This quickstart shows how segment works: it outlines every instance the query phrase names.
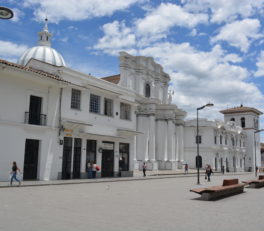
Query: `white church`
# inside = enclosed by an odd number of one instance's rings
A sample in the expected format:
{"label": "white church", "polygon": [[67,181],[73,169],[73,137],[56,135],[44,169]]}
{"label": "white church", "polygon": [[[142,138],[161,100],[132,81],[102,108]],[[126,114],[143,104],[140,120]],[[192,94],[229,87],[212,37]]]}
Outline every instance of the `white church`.
{"label": "white church", "polygon": [[[170,78],[163,70],[162,66],[156,63],[151,57],[133,56],[120,51],[120,74],[103,78],[99,78],[76,71],[67,67],[62,55],[51,47],[51,37],[46,20],[44,28],[39,34],[39,40],[37,46],[30,48],[22,55],[17,64],[0,59],[0,161],[0,181],[7,181],[12,162],[16,161],[23,173],[23,180],[40,180],[73,179],[87,178],[87,163],[95,163],[101,168],[97,173],[97,177],[132,176],[134,171],[142,169],[142,163],[146,162],[148,170],[173,170],[181,168],[184,164],[188,163],[190,167],[195,168],[196,145],[195,141],[196,133],[195,120],[186,120],[187,113],[172,103],[171,95],[168,90]],[[260,140],[259,133],[254,133],[259,129],[258,120],[262,113],[256,109],[242,106],[221,111],[224,115],[224,121],[209,121],[205,119],[200,119],[201,153],[203,160],[203,165],[211,164],[215,170],[219,170],[223,166],[230,171],[253,171],[255,165],[260,166]]]}

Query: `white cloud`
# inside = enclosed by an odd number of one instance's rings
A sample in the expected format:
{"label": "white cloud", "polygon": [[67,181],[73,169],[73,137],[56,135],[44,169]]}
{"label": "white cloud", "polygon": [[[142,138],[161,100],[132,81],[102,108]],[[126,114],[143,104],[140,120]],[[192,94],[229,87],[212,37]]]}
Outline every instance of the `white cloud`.
{"label": "white cloud", "polygon": [[14,14],[13,19],[12,17],[11,21],[16,22],[18,22],[23,16],[24,18],[25,13],[24,15],[24,12],[16,8],[13,8],[12,10]]}
{"label": "white cloud", "polygon": [[114,12],[119,10],[123,10],[129,7],[133,4],[144,1],[142,0],[125,0],[127,1],[121,0],[66,0],[62,1],[46,0],[38,1],[40,0],[24,0],[23,4],[25,7],[29,7],[34,9],[34,13],[37,20],[43,20],[47,15],[50,21],[54,22],[58,22],[62,20],[68,20],[77,21],[86,19],[94,17],[108,16],[113,14]]}
{"label": "white cloud", "polygon": [[[208,52],[202,52],[195,49],[188,43],[177,44],[167,43],[160,43],[139,51],[140,54],[146,56],[153,56],[165,69],[171,75],[172,88],[176,93],[173,98],[174,103],[188,111],[195,111],[195,108],[210,101],[215,104],[214,110],[216,112],[227,105],[237,105],[242,102],[248,105],[255,105],[259,103],[263,100],[263,96],[257,87],[252,83],[246,82],[250,74],[246,68],[227,62],[233,54],[228,54],[218,45]],[[211,113],[211,116],[215,117],[218,113]],[[233,56],[237,58],[234,58],[239,60],[239,57]]]}
{"label": "white cloud", "polygon": [[194,27],[194,29],[192,29],[191,33],[190,31],[190,36],[197,36],[197,31]]}
{"label": "white cloud", "polygon": [[208,19],[207,14],[193,14],[186,11],[178,5],[169,3],[163,3],[158,7],[150,12],[145,18],[137,20],[136,23],[136,27],[139,34],[144,35],[161,35],[169,30],[172,26],[179,26],[183,27],[192,28],[201,23],[206,23]]}
{"label": "white cloud", "polygon": [[3,59],[8,60],[12,62],[16,62],[19,57],[23,54],[28,47],[25,45],[21,45],[13,43],[9,41],[4,41],[0,40],[0,55],[1,59]]}
{"label": "white cloud", "polygon": [[263,14],[264,4],[264,0],[180,0],[184,4],[184,8],[189,11],[196,12],[209,12],[210,16],[210,21],[214,23],[230,22],[238,19],[239,18],[246,18],[251,16],[256,13]]}
{"label": "white cloud", "polygon": [[257,70],[255,73],[255,76],[258,77],[263,77],[264,75],[264,51],[261,51],[261,53],[257,60],[257,61],[256,65],[258,69]]}
{"label": "white cloud", "polygon": [[103,50],[104,52],[105,53],[113,55],[117,55],[120,50],[125,50],[130,53],[132,54],[136,53],[132,47],[136,45],[136,37],[135,35],[130,28],[126,27],[125,23],[123,22],[114,21],[114,22],[103,25],[103,31],[105,35],[101,38],[100,38],[98,42],[93,48],[99,50]]}
{"label": "white cloud", "polygon": [[262,37],[262,36],[259,32],[261,25],[258,19],[245,19],[241,21],[236,21],[229,24],[227,24],[221,28],[219,34],[212,38],[211,41],[214,42],[220,41],[220,40],[228,42],[230,45],[235,47],[240,48],[241,51],[246,52],[247,52],[251,42],[255,39]]}

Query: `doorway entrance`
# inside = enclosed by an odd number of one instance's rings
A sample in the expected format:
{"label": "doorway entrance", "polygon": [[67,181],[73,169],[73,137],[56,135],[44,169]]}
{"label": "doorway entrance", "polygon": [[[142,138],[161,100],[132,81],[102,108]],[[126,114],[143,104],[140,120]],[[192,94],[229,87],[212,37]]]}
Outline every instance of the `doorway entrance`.
{"label": "doorway entrance", "polygon": [[102,149],[102,158],[101,175],[103,177],[113,177],[114,175],[114,143],[109,142],[105,142],[103,143],[107,145],[103,146],[108,149]]}
{"label": "doorway entrance", "polygon": [[63,155],[62,166],[62,179],[70,179],[71,177],[71,170],[72,152],[72,138],[70,137],[64,137]]}
{"label": "doorway entrance", "polygon": [[74,141],[74,148],[73,165],[73,178],[76,179],[80,178],[81,166],[81,155],[82,139],[80,138],[75,138]]}
{"label": "doorway entrance", "polygon": [[38,160],[39,144],[39,140],[30,139],[26,139],[25,148],[24,163],[23,176],[23,180],[35,180],[37,179],[38,167]]}
{"label": "doorway entrance", "polygon": [[63,155],[62,164],[62,174],[61,178],[64,179],[71,179],[71,178],[75,179],[79,179],[81,176],[81,161],[82,143],[82,139],[80,138],[64,137]]}

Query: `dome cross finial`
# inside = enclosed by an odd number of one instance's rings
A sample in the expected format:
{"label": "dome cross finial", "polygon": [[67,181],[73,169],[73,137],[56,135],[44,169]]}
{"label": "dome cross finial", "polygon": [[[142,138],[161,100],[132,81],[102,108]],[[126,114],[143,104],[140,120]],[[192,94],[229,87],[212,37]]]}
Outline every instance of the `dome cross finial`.
{"label": "dome cross finial", "polygon": [[45,24],[43,30],[44,31],[48,31],[48,20],[47,15],[45,19]]}
{"label": "dome cross finial", "polygon": [[41,46],[51,46],[51,42],[49,41],[52,39],[50,39],[52,35],[48,30],[48,20],[46,15],[45,21],[44,24],[45,22],[44,26],[43,31],[42,31],[38,33],[39,35],[39,40],[38,45]]}

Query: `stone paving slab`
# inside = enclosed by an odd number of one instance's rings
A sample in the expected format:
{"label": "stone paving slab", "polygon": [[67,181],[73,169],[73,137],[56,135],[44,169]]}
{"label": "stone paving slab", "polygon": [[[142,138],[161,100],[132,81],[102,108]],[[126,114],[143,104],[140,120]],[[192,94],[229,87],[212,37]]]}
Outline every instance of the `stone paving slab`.
{"label": "stone paving slab", "polygon": [[[196,176],[191,175],[183,176],[156,178],[147,177],[142,180],[107,182],[103,182],[99,184],[73,184],[55,185],[51,187],[12,187],[0,189],[0,231],[28,231],[35,230],[62,231],[168,231],[202,231],[210,229],[214,231],[246,231],[250,230],[255,231],[263,230],[263,220],[262,213],[264,205],[263,197],[264,189],[253,189],[245,188],[245,193],[215,201],[200,201],[198,195],[188,191],[196,186]],[[200,187],[208,187],[222,184],[223,180],[238,177],[240,181],[254,178],[253,174],[239,174],[213,175],[211,183],[202,178]]]}

